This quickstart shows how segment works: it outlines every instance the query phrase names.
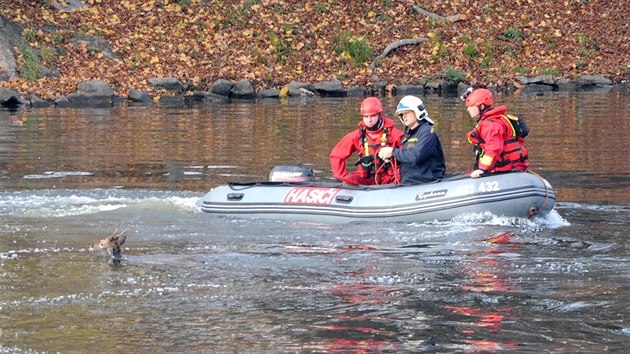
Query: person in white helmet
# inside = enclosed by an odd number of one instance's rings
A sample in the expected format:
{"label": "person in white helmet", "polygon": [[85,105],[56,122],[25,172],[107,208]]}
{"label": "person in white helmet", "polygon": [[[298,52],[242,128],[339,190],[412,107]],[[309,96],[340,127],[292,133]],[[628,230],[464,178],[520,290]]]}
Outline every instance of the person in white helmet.
{"label": "person in white helmet", "polygon": [[397,148],[387,147],[381,148],[378,154],[380,158],[385,159],[395,158],[400,165],[402,184],[414,184],[425,183],[440,180],[444,177],[446,171],[444,154],[438,136],[434,130],[434,122],[429,116],[421,99],[414,96],[408,95],[401,99],[395,112],[406,127],[401,146]]}

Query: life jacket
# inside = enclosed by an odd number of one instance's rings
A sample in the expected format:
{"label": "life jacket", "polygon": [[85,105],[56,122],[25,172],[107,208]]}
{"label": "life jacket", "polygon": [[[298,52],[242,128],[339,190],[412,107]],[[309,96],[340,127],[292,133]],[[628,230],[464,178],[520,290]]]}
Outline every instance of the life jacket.
{"label": "life jacket", "polygon": [[[517,116],[502,114],[497,116],[486,118],[501,122],[506,128],[509,136],[503,142],[503,149],[499,157],[493,166],[493,171],[506,171],[512,169],[513,165],[520,162],[524,162],[528,160],[528,152],[524,146],[524,138],[528,135],[529,131],[524,121]],[[468,138],[471,143],[475,145],[475,150],[476,159],[474,168],[479,169],[479,161],[484,158],[484,152],[481,144],[485,143],[478,132],[479,122],[472,131],[468,133]]]}
{"label": "life jacket", "polygon": [[361,142],[362,148],[359,152],[359,160],[355,165],[360,165],[367,174],[372,177],[380,170],[387,170],[390,166],[389,162],[385,162],[377,156],[377,152],[381,148],[392,144],[388,141],[390,131],[390,127],[385,127],[381,135],[379,143],[374,144],[370,144],[365,128],[361,128],[359,138]]}
{"label": "life jacket", "polygon": [[507,121],[512,127],[515,133],[516,137],[526,138],[529,133],[529,130],[524,120],[521,118],[517,116],[509,114],[505,114],[507,115],[502,115],[503,118],[507,120]]}

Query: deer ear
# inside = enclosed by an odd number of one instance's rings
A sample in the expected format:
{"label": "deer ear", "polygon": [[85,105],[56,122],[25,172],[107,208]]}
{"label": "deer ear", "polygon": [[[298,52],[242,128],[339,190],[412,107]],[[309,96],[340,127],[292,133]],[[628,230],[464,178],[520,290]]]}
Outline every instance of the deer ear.
{"label": "deer ear", "polygon": [[126,235],[122,235],[124,236],[120,236],[116,241],[116,245],[121,246],[126,240]]}

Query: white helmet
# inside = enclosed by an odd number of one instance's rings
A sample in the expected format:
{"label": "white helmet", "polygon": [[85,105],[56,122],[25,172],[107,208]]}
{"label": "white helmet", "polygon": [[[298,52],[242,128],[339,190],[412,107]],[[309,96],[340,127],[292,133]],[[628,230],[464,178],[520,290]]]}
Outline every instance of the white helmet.
{"label": "white helmet", "polygon": [[410,95],[404,96],[399,102],[395,114],[401,114],[407,111],[414,111],[415,114],[418,121],[423,119],[431,124],[435,124],[429,116],[425,108],[421,99],[415,96]]}

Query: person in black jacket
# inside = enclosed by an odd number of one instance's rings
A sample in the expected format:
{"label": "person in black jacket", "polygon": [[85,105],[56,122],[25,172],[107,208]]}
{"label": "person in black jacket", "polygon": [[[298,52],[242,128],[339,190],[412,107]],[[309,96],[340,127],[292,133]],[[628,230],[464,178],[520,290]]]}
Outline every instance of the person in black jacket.
{"label": "person in black jacket", "polygon": [[378,154],[380,158],[385,159],[395,158],[400,166],[402,184],[414,184],[425,183],[440,180],[444,177],[446,171],[444,154],[438,136],[434,130],[434,122],[429,116],[420,98],[410,95],[402,98],[399,103],[395,112],[406,127],[405,134],[402,141],[402,146],[398,148],[387,147],[381,148]]}

